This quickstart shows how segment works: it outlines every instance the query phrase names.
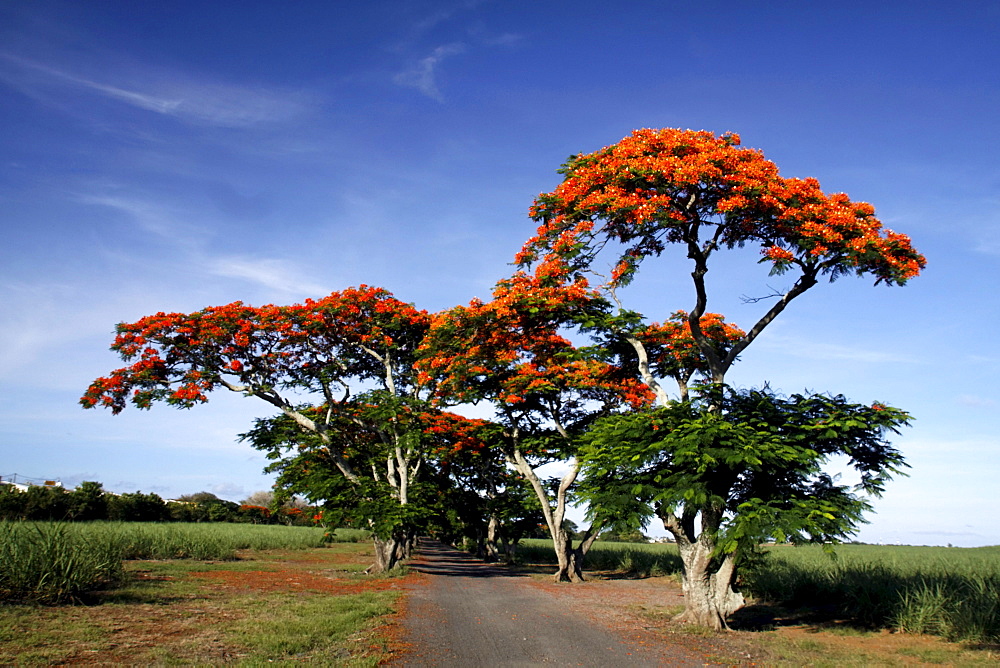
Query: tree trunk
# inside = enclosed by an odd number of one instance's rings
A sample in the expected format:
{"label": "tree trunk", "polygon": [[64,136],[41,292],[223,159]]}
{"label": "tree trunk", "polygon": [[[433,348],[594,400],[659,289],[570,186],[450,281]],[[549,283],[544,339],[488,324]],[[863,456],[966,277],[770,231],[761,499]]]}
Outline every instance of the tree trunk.
{"label": "tree trunk", "polygon": [[485,552],[484,559],[488,562],[496,562],[499,558],[499,551],[497,545],[499,526],[499,521],[495,515],[491,515],[488,522],[485,546]]}
{"label": "tree trunk", "polygon": [[514,563],[516,557],[519,540],[510,540],[505,537],[502,537],[502,546],[505,557],[504,557],[507,563]]}
{"label": "tree trunk", "polygon": [[418,544],[418,538],[415,532],[411,529],[406,532],[403,546],[401,559],[409,559],[412,555]]}
{"label": "tree trunk", "polygon": [[570,551],[570,558],[571,568],[578,576],[580,581],[584,580],[583,571],[585,558],[591,547],[596,540],[602,527],[602,524],[592,524],[585,533],[579,545]]}
{"label": "tree trunk", "polygon": [[562,528],[550,528],[553,544],[559,567],[553,576],[554,582],[579,582],[584,580],[582,572],[582,557],[578,559],[572,546],[572,540]]}
{"label": "tree trunk", "polygon": [[678,543],[680,554],[684,567],[682,585],[685,598],[685,609],[675,620],[719,630],[728,628],[727,619],[731,614],[744,606],[745,602],[743,595],[731,588],[735,572],[735,556],[731,554],[722,559],[712,558],[713,544],[702,536],[698,541]]}
{"label": "tree trunk", "polygon": [[408,536],[393,534],[389,539],[382,539],[375,537],[373,541],[374,545],[375,562],[365,572],[371,574],[384,573],[397,567],[408,555],[411,544]]}
{"label": "tree trunk", "polygon": [[507,458],[508,462],[522,474],[532,487],[541,505],[542,512],[550,533],[559,567],[553,576],[555,582],[579,582],[584,580],[582,572],[583,553],[577,558],[573,557],[572,541],[563,527],[567,503],[567,492],[578,476],[581,466],[578,460],[573,459],[570,470],[561,479],[556,495],[554,509],[547,491],[535,472],[519,450],[515,449]]}

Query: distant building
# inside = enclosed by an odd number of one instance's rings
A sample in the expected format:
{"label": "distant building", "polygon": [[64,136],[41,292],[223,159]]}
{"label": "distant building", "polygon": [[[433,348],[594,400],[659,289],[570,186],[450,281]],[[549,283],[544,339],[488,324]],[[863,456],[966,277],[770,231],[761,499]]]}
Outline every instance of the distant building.
{"label": "distant building", "polygon": [[32,486],[63,487],[61,480],[50,480],[29,478],[15,474],[7,476],[0,476],[0,484],[9,485],[22,492],[26,491]]}

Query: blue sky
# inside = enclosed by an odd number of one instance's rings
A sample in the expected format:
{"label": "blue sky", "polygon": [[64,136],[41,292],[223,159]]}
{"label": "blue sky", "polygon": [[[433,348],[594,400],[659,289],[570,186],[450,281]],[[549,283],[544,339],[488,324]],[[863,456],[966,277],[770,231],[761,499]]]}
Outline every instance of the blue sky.
{"label": "blue sky", "polygon": [[[995,122],[1000,115],[1000,6],[993,2],[498,2],[483,1],[67,3],[44,1],[0,4],[0,269],[0,475],[102,481],[110,491],[153,491],[165,497],[205,490],[236,500],[270,485],[260,455],[234,440],[266,406],[223,393],[191,411],[83,411],[76,401],[91,380],[120,365],[108,348],[115,323],[159,311],[188,311],[232,301],[290,303],[360,283],[380,285],[432,312],[487,295],[534,227],[526,213],[534,196],[558,184],[557,168],[570,154],[596,150],[643,126],[735,131],[792,177],[816,176],[826,190],[873,203],[886,226],[909,235],[929,260],[926,272],[903,288],[872,287],[870,280],[845,278],[813,289],[794,303],[743,356],[728,380],[743,385],[841,393],[858,402],[879,400],[912,412],[916,421],[895,443],[909,457],[911,476],[893,482],[858,538],[876,543],[1000,545],[997,481],[1000,471],[997,331],[1000,326],[1000,166]],[[714,268],[710,309],[748,327],[758,310],[739,299],[783,287],[747,249]],[[668,257],[644,270],[626,296],[653,319],[694,304],[682,258]]]}

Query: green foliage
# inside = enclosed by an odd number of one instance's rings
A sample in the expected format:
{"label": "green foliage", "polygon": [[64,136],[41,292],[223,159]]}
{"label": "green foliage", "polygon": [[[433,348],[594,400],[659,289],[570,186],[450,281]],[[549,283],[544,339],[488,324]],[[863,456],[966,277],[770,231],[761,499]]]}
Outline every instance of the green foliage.
{"label": "green foliage", "polygon": [[156,494],[137,492],[118,495],[104,491],[100,482],[84,482],[70,492],[58,487],[30,487],[25,493],[10,485],[0,485],[0,520],[72,521],[158,522],[163,521],[188,522],[244,522],[312,526],[313,509],[282,505],[274,509],[240,505],[219,498],[208,492],[185,495],[176,501],[166,502]]}
{"label": "green foliage", "polygon": [[[717,526],[708,525],[720,553],[751,552],[757,544],[768,539],[798,543],[840,541],[854,530],[869,506],[865,495],[880,495],[886,482],[905,466],[901,454],[884,440],[884,435],[908,423],[906,413],[880,404],[869,406],[849,403],[844,397],[819,395],[780,397],[766,390],[737,391],[702,387],[695,401],[677,403],[651,411],[612,416],[597,422],[586,436],[583,458],[588,478],[582,494],[599,513],[602,505],[612,508],[631,498],[642,502],[641,510],[648,518],[656,505],[661,513],[693,518],[695,513],[709,510],[720,515]],[[821,469],[832,457],[844,456],[861,477],[856,486],[838,484]]]}
{"label": "green foliage", "polygon": [[166,503],[157,495],[153,493],[145,494],[138,491],[133,493],[127,493],[110,497],[107,504],[108,508],[107,519],[113,521],[146,522],[164,521],[170,519],[170,514]]}
{"label": "green foliage", "polygon": [[235,522],[246,521],[247,517],[241,514],[239,505],[235,503],[221,499],[209,492],[200,492],[189,495],[183,495],[173,502],[167,504],[167,512],[163,518],[149,517],[142,521],[155,521],[159,519],[187,522]]}
{"label": "green foliage", "polygon": [[23,519],[23,493],[18,489],[12,485],[6,484],[0,484],[0,520],[8,520]]}
{"label": "green foliage", "polygon": [[69,512],[69,500],[67,491],[63,488],[58,486],[48,486],[32,485],[24,492],[21,498],[21,517],[28,520],[65,520]]}
{"label": "green foliage", "polygon": [[108,519],[108,498],[100,482],[85,481],[69,493],[68,512],[68,518],[75,521],[86,521]]}
{"label": "green foliage", "polygon": [[374,466],[384,470],[387,456],[384,445],[375,433],[348,419],[338,422],[345,451],[361,474],[353,481],[343,475],[338,466],[337,459],[317,436],[302,430],[285,415],[266,419],[258,419],[253,430],[241,435],[242,440],[250,442],[253,447],[264,452],[272,462],[265,471],[278,474],[276,485],[284,494],[300,494],[322,509],[323,524],[362,527],[385,539],[404,526],[418,526],[427,516],[426,485],[415,483],[410,486],[408,504],[400,504],[397,491],[385,479],[363,474]]}
{"label": "green foliage", "polygon": [[[453,474],[471,475],[469,461],[458,461],[472,445],[480,446],[479,434],[472,423],[435,409],[426,401],[395,396],[385,391],[370,391],[342,403],[328,416],[326,407],[301,407],[299,412],[315,420],[321,415],[328,425],[324,439],[306,429],[286,415],[256,420],[254,428],[240,437],[272,460],[265,471],[278,474],[275,486],[279,499],[298,494],[321,509],[323,525],[365,528],[381,540],[431,531],[450,536],[461,522],[454,510],[457,502]],[[405,504],[401,496],[399,452],[409,453]],[[345,475],[343,469],[345,461],[354,470],[353,478]]]}

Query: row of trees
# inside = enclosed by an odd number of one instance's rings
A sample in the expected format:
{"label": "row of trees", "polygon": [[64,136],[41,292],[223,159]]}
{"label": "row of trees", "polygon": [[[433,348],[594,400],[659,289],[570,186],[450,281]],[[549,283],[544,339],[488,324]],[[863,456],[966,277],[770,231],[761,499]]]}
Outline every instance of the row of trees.
{"label": "row of trees", "polygon": [[312,525],[315,513],[303,504],[286,503],[277,505],[270,503],[270,493],[263,493],[269,497],[264,500],[252,497],[239,504],[221,499],[209,492],[201,492],[166,501],[156,494],[140,492],[116,494],[106,492],[100,482],[85,481],[71,491],[59,486],[29,486],[24,492],[12,485],[0,484],[0,520],[75,521],[93,521],[98,520],[152,522],[168,521],[183,522],[236,522],[266,524]]}
{"label": "row of trees", "polygon": [[[306,495],[334,519],[367,525],[375,534],[376,570],[391,568],[407,554],[417,531],[474,533],[490,557],[542,516],[558,559],[557,580],[582,580],[585,555],[602,530],[635,531],[657,515],[677,541],[684,564],[685,620],[718,628],[744,601],[735,586],[740,565],[763,540],[836,541],[850,534],[888,479],[904,466],[903,457],[884,438],[908,422],[906,413],[879,403],[859,405],[833,395],[777,395],[765,385],[743,390],[725,385],[726,372],[787,305],[828,277],[871,276],[877,284],[902,285],[925,265],[907,237],[882,228],[870,205],[823,193],[815,179],[785,179],[759,151],[742,148],[737,136],[668,129],[641,130],[596,153],[571,157],[561,170],[565,180],[552,192],[538,196],[530,212],[540,227],[515,258],[519,270],[498,282],[491,298],[430,315],[383,289],[361,286],[289,306],[252,307],[238,302],[189,314],[161,313],[118,326],[113,348],[129,364],[94,382],[81,400],[84,406],[149,408],[157,400],[188,409],[221,387],[263,401],[277,411],[242,436],[250,445],[266,452],[283,490]],[[747,331],[709,311],[708,272],[720,256],[754,245],[772,274],[791,280]],[[625,296],[647,262],[659,259],[688,267],[694,292],[687,311],[678,310],[675,295],[664,301],[662,323],[627,307]],[[858,485],[839,484],[821,466],[841,455],[860,473]],[[576,541],[566,528],[567,508],[586,501],[589,524]],[[472,403],[492,405],[494,420],[468,419],[447,408]],[[565,473],[557,480],[544,480],[539,467],[561,461]]]}

